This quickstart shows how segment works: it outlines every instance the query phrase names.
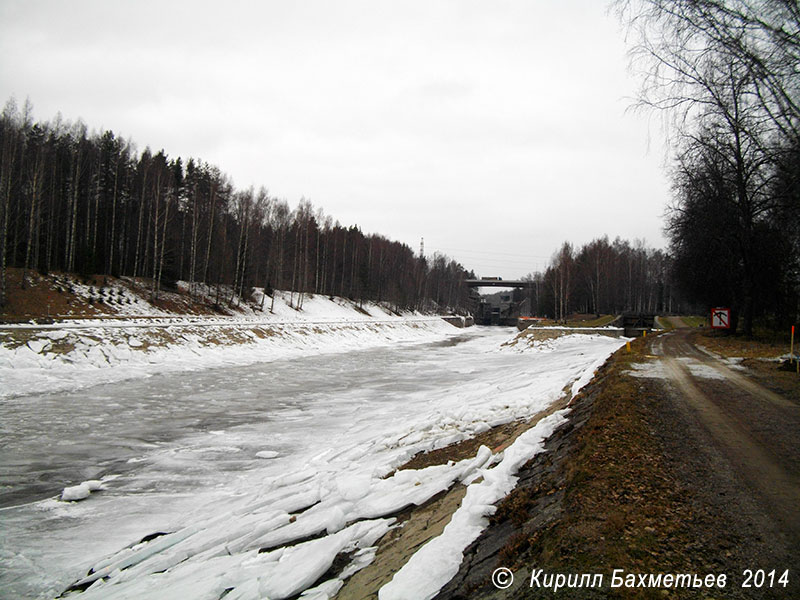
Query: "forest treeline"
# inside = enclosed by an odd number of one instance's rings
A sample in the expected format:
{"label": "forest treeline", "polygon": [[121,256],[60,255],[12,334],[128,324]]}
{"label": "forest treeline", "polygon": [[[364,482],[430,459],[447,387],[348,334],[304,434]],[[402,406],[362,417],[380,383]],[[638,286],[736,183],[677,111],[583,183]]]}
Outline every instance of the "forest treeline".
{"label": "forest treeline", "polygon": [[201,283],[242,297],[255,287],[300,291],[299,308],[305,292],[389,303],[398,309],[467,311],[469,291],[463,283],[469,274],[460,264],[439,253],[429,260],[415,254],[410,247],[379,235],[365,234],[356,226],[344,227],[303,198],[293,210],[286,201],[270,196],[265,189],[237,190],[224,172],[202,160],[170,158],[163,150],[153,154],[149,148],[139,154],[133,145],[109,131],[90,134],[82,122],[68,123],[59,118],[49,122],[34,122],[29,100],[20,111],[12,98],[0,118],[0,307],[7,293],[6,266],[46,273],[56,271],[147,278],[154,297],[162,286],[173,286],[177,280],[189,282],[191,292]]}
{"label": "forest treeline", "polygon": [[[286,201],[270,196],[265,189],[238,190],[220,169],[200,160],[171,158],[163,151],[138,153],[132,143],[108,131],[89,133],[83,122],[34,122],[29,101],[20,111],[12,98],[0,116],[0,169],[2,294],[6,289],[6,266],[21,268],[24,273],[31,270],[124,276],[148,283],[151,294],[157,296],[162,286],[173,287],[178,280],[188,282],[190,291],[213,288],[218,302],[231,302],[235,296],[246,297],[253,287],[301,292],[296,305],[302,306],[304,292],[391,303],[398,309],[469,311],[474,307],[464,280],[475,275],[447,256],[420,257],[408,246],[377,235],[366,235],[356,226],[344,227],[303,198],[293,210]],[[529,295],[534,314],[562,319],[571,313],[676,312],[688,309],[672,283],[672,259],[663,251],[649,248],[643,243],[601,237],[577,249],[567,242],[554,254],[546,271],[527,275],[532,286],[519,295]]]}
{"label": "forest treeline", "polygon": [[642,239],[632,243],[618,238],[611,242],[606,235],[576,249],[570,242],[565,242],[553,256],[544,272],[531,273],[524,278],[532,283],[530,289],[524,292],[531,298],[531,310],[536,315],[548,316],[557,320],[563,320],[572,313],[618,314],[627,313],[651,314],[684,313],[693,309],[673,283],[671,257],[662,250],[649,248]]}
{"label": "forest treeline", "polygon": [[[136,151],[134,145],[111,132],[89,133],[83,122],[67,123],[58,118],[50,122],[34,122],[29,101],[20,111],[11,99],[0,117],[0,183],[3,242],[0,247],[4,288],[6,266],[46,273],[56,271],[123,276],[147,280],[154,297],[162,286],[172,287],[177,280],[189,282],[189,288],[224,289],[223,301],[248,295],[253,287],[299,291],[298,306],[302,306],[302,292],[387,302],[400,309],[469,311],[472,307],[464,280],[475,275],[444,255],[422,258],[406,245],[375,235],[366,235],[356,226],[344,227],[303,198],[293,210],[286,201],[270,196],[265,189],[236,190],[229,178],[216,167],[199,160],[171,158],[164,152]],[[536,314],[561,319],[572,312],[672,312],[682,308],[670,283],[670,259],[663,251],[617,239],[612,243],[604,236],[576,250],[566,242],[543,273],[529,274],[531,306]]]}
{"label": "forest treeline", "polygon": [[798,321],[800,292],[800,4],[795,0],[615,0],[632,42],[632,67],[643,76],[638,106],[666,115],[672,156],[673,204],[668,208],[667,223],[675,283],[699,306],[731,306],[733,323],[749,336],[757,320],[780,329]]}
{"label": "forest treeline", "polygon": [[[782,0],[616,0],[620,15],[630,28],[633,65],[644,77],[638,106],[668,114],[673,201],[666,212],[670,251],[649,249],[644,243],[601,237],[578,248],[564,242],[544,272],[528,275],[533,314],[561,319],[572,313],[642,313],[703,312],[714,306],[731,306],[734,326],[749,335],[758,320],[774,328],[797,322],[800,311],[800,50],[800,5]],[[252,287],[286,289],[304,292],[388,302],[401,309],[470,311],[470,296],[463,279],[474,275],[446,256],[421,257],[406,245],[343,226],[303,199],[295,209],[261,189],[236,190],[229,178],[216,167],[199,160],[174,158],[147,149],[142,153],[110,131],[89,134],[83,123],[34,123],[29,102],[20,110],[9,100],[0,119],[0,303],[5,298],[7,265],[28,270],[119,274],[151,281],[152,294],[178,280],[225,288],[231,294],[245,295]]]}

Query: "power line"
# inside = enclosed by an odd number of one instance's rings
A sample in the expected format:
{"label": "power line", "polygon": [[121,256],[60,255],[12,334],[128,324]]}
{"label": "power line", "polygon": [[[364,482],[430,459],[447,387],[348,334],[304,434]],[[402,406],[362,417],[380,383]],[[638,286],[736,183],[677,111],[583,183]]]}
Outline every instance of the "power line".
{"label": "power line", "polygon": [[465,257],[468,260],[474,263],[490,264],[501,265],[525,265],[540,264],[544,261],[540,260],[499,260],[479,258]]}
{"label": "power line", "polygon": [[467,253],[482,255],[486,255],[507,256],[525,258],[536,258],[549,260],[552,256],[532,255],[517,253],[508,253],[485,251],[481,251],[461,249],[438,247],[438,249],[452,252]]}
{"label": "power line", "polygon": [[509,273],[527,273],[539,270],[534,264],[527,267],[522,267],[513,265],[509,266],[488,265],[472,263],[465,263],[462,265],[465,269],[478,271],[485,275],[502,275],[505,273],[507,277]]}
{"label": "power line", "polygon": [[543,264],[543,260],[509,260],[474,257],[462,257],[464,258],[463,262],[468,262],[471,264],[481,264],[489,266],[516,266],[529,267]]}

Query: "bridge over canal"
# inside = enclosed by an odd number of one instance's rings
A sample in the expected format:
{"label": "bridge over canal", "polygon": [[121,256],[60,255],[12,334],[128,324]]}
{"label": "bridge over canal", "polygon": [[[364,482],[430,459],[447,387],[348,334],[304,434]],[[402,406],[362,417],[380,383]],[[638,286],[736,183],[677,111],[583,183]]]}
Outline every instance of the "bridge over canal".
{"label": "bridge over canal", "polygon": [[523,288],[530,287],[533,283],[532,281],[516,280],[488,279],[467,279],[465,282],[467,286],[472,288],[481,287],[503,287],[507,288],[511,287],[518,288]]}

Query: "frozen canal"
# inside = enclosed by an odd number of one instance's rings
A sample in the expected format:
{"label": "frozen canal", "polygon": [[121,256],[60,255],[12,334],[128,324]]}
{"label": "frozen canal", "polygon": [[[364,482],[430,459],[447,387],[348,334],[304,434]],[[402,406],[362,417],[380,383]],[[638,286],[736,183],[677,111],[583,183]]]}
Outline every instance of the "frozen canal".
{"label": "frozen canal", "polygon": [[[86,597],[135,597],[160,591],[151,597],[217,597],[232,589],[231,597],[281,596],[272,583],[283,583],[275,565],[290,555],[263,551],[327,532],[328,545],[312,555],[336,554],[349,544],[362,551],[392,524],[387,517],[406,502],[410,491],[434,493],[488,462],[421,474],[412,482],[383,478],[415,453],[468,437],[493,425],[530,415],[556,400],[565,388],[590,372],[622,342],[598,336],[572,336],[531,348],[501,348],[516,332],[507,328],[473,328],[456,332],[446,341],[338,353],[137,379],[64,393],[2,399],[0,482],[0,597],[53,597],[93,569],[111,575],[109,582],[96,581]],[[155,532],[178,533],[180,537],[128,559],[124,552],[103,563],[102,559]],[[80,503],[58,501],[61,489],[91,479],[102,479],[104,487]],[[180,565],[168,582],[158,573]],[[257,557],[270,562],[252,567]],[[309,586],[319,576],[309,573]]]}

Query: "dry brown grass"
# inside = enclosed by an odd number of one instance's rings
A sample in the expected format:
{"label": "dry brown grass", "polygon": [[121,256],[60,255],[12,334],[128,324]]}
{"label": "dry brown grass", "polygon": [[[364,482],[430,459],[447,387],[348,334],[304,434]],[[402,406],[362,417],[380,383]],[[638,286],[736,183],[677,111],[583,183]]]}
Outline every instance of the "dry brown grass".
{"label": "dry brown grass", "polygon": [[[790,347],[789,340],[777,339],[773,336],[762,335],[753,339],[749,339],[739,335],[730,335],[720,331],[711,330],[695,331],[693,340],[697,344],[725,357],[764,358],[775,358],[789,353]],[[795,345],[796,353],[800,342],[800,336],[796,332]]]}
{"label": "dry brown grass", "polygon": [[44,276],[35,271],[28,271],[25,281],[25,288],[22,284],[22,269],[8,268],[6,272],[7,282],[7,302],[0,315],[8,320],[52,317],[56,315],[66,315],[82,317],[91,317],[108,313],[113,314],[113,309],[107,305],[92,306],[69,292],[68,285],[60,285],[59,281],[67,279],[64,274],[54,273]]}
{"label": "dry brown grass", "polygon": [[[134,299],[158,309],[175,314],[230,314],[234,312],[226,306],[216,308],[212,301],[194,298],[187,293],[171,290],[162,290],[156,300],[151,301],[150,296],[153,280],[145,278],[137,278],[135,283],[129,278],[117,278],[106,275],[93,275],[86,278],[73,274],[54,272],[45,275],[28,270],[23,287],[22,269],[7,268],[7,302],[0,314],[0,319],[11,322],[47,318],[85,318],[112,317],[118,314],[124,306]],[[91,303],[85,298],[73,293],[75,282],[92,287],[98,300]],[[119,291],[125,295],[119,298]],[[224,306],[225,298],[220,298]],[[105,288],[106,294],[101,293]]]}
{"label": "dry brown grass", "polygon": [[[657,572],[691,567],[683,546],[690,533],[690,509],[679,486],[670,476],[665,457],[653,439],[640,386],[642,381],[624,375],[632,363],[647,361],[646,339],[632,341],[630,354],[623,348],[602,368],[588,392],[593,395],[593,411],[585,425],[575,431],[575,444],[565,463],[564,512],[561,519],[544,528],[528,533],[525,541],[514,537],[500,553],[509,560],[503,565],[519,567],[534,565],[548,572],[610,572],[615,568],[623,568],[628,572]],[[509,519],[516,524],[523,524],[535,496],[550,491],[537,489],[527,490],[517,489],[500,504],[495,519]],[[655,590],[640,590],[625,597],[649,598]]]}
{"label": "dry brown grass", "polygon": [[616,319],[616,315],[605,315],[597,316],[593,314],[576,314],[568,315],[566,320],[561,322],[550,319],[541,320],[541,325],[546,326],[588,327],[603,327],[608,325]]}

